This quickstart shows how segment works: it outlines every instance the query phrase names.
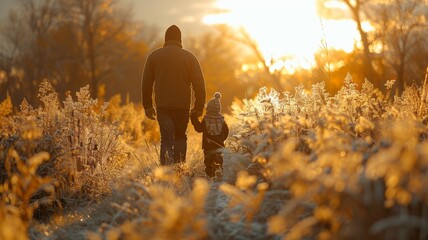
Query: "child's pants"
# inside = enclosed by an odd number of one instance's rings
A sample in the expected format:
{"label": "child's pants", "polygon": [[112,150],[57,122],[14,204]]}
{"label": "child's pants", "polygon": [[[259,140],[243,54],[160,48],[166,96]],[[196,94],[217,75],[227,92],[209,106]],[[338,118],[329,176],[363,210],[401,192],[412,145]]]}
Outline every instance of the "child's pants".
{"label": "child's pants", "polygon": [[218,170],[222,171],[223,167],[222,166],[223,162],[223,158],[220,151],[216,150],[211,150],[204,153],[204,163],[206,167],[205,170],[206,174],[210,177],[214,177],[215,176],[215,172]]}

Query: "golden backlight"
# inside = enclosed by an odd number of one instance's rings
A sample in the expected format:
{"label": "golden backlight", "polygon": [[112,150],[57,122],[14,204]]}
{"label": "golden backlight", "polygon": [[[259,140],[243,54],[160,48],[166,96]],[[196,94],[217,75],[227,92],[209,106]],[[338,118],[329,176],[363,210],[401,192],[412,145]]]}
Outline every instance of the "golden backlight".
{"label": "golden backlight", "polygon": [[316,51],[321,49],[323,39],[329,48],[341,49],[347,52],[352,51],[356,40],[359,36],[354,23],[351,19],[347,20],[321,20],[317,13],[315,0],[217,0],[217,8],[225,10],[220,13],[205,16],[204,21],[207,24],[226,24],[235,27],[243,27],[258,44],[266,59],[277,59],[285,56],[293,58],[284,63],[287,69],[291,69],[299,67],[310,68],[313,66],[313,56]]}

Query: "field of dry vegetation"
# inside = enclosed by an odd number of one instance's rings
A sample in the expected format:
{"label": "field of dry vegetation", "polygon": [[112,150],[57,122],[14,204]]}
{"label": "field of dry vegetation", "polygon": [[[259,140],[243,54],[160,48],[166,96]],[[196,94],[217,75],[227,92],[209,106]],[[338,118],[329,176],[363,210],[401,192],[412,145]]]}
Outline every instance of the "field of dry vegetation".
{"label": "field of dry vegetation", "polygon": [[[46,81],[39,88],[40,107],[34,108],[24,101],[20,106],[12,106],[10,98],[0,103],[0,239],[237,239],[428,239],[428,118],[427,89],[421,86],[410,86],[399,97],[391,92],[381,93],[368,81],[358,88],[349,73],[340,91],[332,96],[327,93],[324,83],[314,84],[310,90],[298,85],[293,93],[280,93],[262,87],[255,98],[236,102],[227,118],[231,131],[224,153],[224,171],[221,181],[212,181],[205,178],[200,138],[189,125],[188,156],[185,164],[168,167],[158,167],[159,136],[156,122],[145,119],[141,107],[128,103],[122,104],[119,97],[103,103],[90,98],[88,86],[60,101],[54,88]],[[386,86],[390,90],[394,81],[387,81]]]}

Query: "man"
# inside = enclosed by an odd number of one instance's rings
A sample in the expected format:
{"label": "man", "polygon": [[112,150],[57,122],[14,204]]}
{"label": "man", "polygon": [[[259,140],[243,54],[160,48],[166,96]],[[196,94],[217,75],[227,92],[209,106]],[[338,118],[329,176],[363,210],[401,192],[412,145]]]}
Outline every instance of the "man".
{"label": "man", "polygon": [[[161,138],[160,161],[161,165],[166,165],[185,161],[187,145],[187,139],[186,132],[189,119],[189,112],[191,101],[191,88],[193,88],[195,99],[194,106],[191,111],[195,115],[202,116],[206,96],[204,79],[200,65],[196,57],[190,52],[182,48],[181,41],[181,31],[176,25],[172,25],[166,30],[165,37],[165,42],[162,48],[154,50],[148,57],[146,61],[142,81],[142,101],[146,117],[153,120],[157,119],[160,129]],[[153,105],[152,98],[154,90],[156,110]]]}

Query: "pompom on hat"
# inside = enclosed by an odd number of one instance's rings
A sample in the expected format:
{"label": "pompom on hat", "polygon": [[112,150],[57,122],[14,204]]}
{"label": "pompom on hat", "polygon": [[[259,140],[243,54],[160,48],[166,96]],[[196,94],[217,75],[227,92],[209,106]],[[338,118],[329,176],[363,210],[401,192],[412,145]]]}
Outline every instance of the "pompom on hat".
{"label": "pompom on hat", "polygon": [[209,116],[221,116],[221,105],[220,101],[221,95],[219,92],[215,92],[214,95],[214,97],[208,101],[206,108],[206,114]]}

